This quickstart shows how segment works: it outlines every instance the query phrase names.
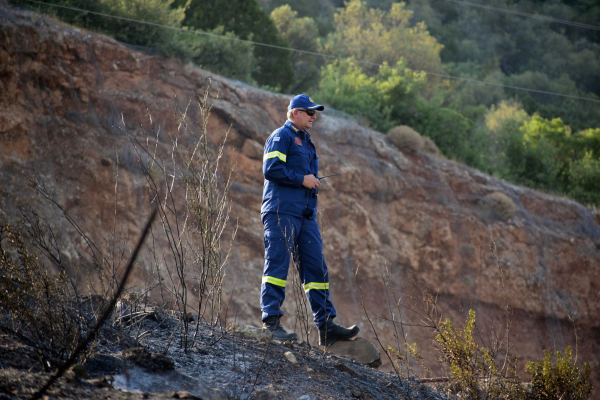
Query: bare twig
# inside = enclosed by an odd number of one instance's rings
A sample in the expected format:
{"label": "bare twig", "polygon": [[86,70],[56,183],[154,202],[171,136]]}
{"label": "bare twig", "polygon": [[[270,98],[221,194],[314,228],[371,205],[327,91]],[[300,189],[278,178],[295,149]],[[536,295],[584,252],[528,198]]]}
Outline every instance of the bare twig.
{"label": "bare twig", "polygon": [[147,235],[156,216],[156,210],[151,215],[143,230],[140,238],[132,254],[119,285],[110,302],[105,309],[103,313],[97,321],[95,325],[88,333],[83,342],[82,340],[69,358],[48,381],[44,386],[32,395],[31,400],[39,399],[50,387],[57,380],[74,364],[80,354],[98,333],[110,315],[123,289]]}

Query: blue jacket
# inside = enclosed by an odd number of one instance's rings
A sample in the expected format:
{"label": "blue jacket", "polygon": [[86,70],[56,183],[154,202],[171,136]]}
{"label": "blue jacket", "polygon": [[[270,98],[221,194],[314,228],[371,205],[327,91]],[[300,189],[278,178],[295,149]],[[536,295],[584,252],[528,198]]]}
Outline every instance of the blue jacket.
{"label": "blue jacket", "polygon": [[261,215],[270,212],[293,215],[298,217],[315,218],[317,211],[317,189],[310,190],[302,186],[305,175],[313,174],[316,178],[318,174],[318,158],[314,145],[310,139],[309,133],[301,130],[288,120],[284,126],[274,131],[267,140],[264,149],[263,165],[264,183]]}

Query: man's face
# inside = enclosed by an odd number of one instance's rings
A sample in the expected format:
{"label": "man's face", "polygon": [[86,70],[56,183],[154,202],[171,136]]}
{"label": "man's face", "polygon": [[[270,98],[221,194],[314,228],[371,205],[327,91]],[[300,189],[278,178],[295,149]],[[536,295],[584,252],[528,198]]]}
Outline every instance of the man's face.
{"label": "man's face", "polygon": [[313,122],[316,118],[316,111],[313,116],[308,115],[306,111],[304,110],[294,110],[295,118],[293,122],[294,122],[296,126],[302,130],[306,130],[313,127],[312,126]]}

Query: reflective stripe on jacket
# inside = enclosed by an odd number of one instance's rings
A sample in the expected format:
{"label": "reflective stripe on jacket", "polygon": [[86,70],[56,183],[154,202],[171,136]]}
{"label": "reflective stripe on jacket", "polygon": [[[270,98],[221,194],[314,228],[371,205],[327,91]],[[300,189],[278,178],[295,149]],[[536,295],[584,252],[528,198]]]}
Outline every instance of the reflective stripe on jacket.
{"label": "reflective stripe on jacket", "polygon": [[272,212],[297,216],[316,217],[317,199],[317,189],[309,190],[302,186],[305,175],[313,174],[318,177],[318,158],[314,145],[310,139],[308,132],[301,130],[288,120],[284,126],[276,130],[270,135],[265,144],[263,162],[263,173],[265,177],[261,210],[261,214]]}

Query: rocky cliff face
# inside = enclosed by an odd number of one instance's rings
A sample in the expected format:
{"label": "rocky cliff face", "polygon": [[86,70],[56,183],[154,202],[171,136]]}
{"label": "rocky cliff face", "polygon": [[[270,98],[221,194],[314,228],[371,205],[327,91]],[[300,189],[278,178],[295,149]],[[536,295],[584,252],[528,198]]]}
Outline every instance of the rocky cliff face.
{"label": "rocky cliff face", "polygon": [[[379,316],[390,318],[387,293],[399,295],[408,304],[423,291],[436,295],[443,313],[460,325],[470,307],[477,311],[478,319],[502,326],[505,304],[509,307],[511,319],[511,350],[522,362],[542,357],[542,349],[561,350],[574,343],[576,326],[580,359],[589,361],[596,372],[600,365],[600,214],[569,200],[510,185],[456,163],[422,153],[406,155],[388,143],[383,136],[327,109],[317,120],[311,133],[319,152],[322,174],[341,174],[323,181],[319,209],[327,262],[330,268],[332,297],[342,324],[360,323],[367,339],[374,337],[362,306],[368,311],[382,343],[396,345],[391,324]],[[149,133],[148,113],[162,133],[174,132],[178,123],[172,108],[185,106],[210,80],[213,106],[208,128],[216,141],[229,128],[224,165],[235,168],[237,177],[231,192],[232,215],[240,223],[229,266],[226,289],[231,298],[231,310],[241,322],[260,323],[259,297],[264,250],[259,212],[262,187],[262,147],[268,134],[283,123],[289,96],[277,95],[218,77],[187,63],[131,49],[111,39],[0,5],[0,219],[17,222],[21,205],[36,205],[55,225],[59,236],[73,230],[46,200],[40,200],[19,170],[35,170],[59,204],[76,218],[82,229],[102,241],[110,236],[115,214],[115,190],[118,199],[117,230],[134,239],[145,218],[144,181],[137,168],[138,159],[123,131],[142,139]],[[430,365],[435,361],[431,331],[419,327],[419,315],[394,308],[396,319],[403,318],[410,324],[403,327],[410,343],[416,343]],[[516,203],[516,215],[505,222],[493,216],[484,198],[495,190],[504,193]],[[293,315],[291,303],[286,305],[288,314]],[[158,143],[168,149],[168,139]]]}

